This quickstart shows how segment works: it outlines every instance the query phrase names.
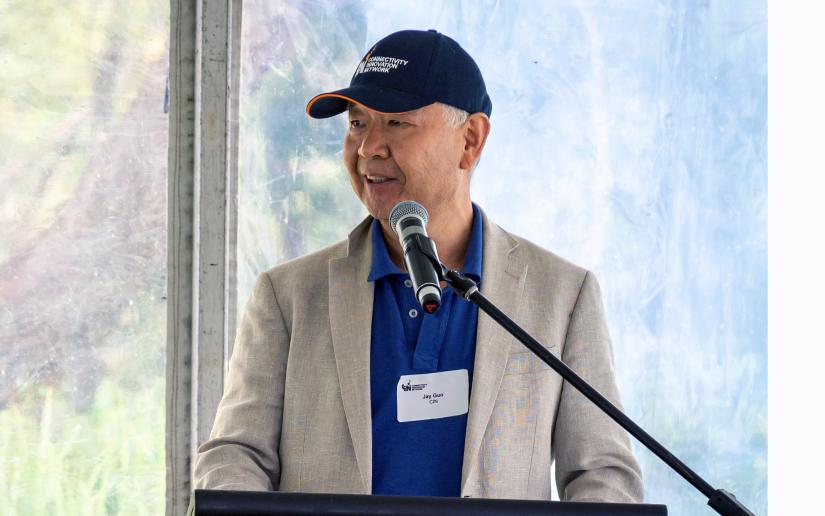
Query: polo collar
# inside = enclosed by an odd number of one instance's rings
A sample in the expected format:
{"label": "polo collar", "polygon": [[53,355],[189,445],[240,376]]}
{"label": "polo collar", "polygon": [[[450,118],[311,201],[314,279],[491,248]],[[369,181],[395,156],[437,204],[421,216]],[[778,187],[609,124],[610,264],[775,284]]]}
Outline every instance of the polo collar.
{"label": "polo collar", "polygon": [[[371,231],[372,235],[372,258],[368,281],[372,282],[394,274],[402,275],[407,273],[397,267],[390,258],[380,223],[377,219],[373,219]],[[481,280],[483,239],[483,227],[481,211],[476,204],[472,202],[473,212],[473,224],[471,230],[470,239],[463,265],[460,272],[465,275],[469,276],[477,282]]]}

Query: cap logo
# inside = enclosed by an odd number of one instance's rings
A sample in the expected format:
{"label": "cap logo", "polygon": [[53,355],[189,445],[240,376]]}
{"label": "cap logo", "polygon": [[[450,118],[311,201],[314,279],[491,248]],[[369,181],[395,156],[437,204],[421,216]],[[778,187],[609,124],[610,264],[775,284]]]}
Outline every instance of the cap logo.
{"label": "cap logo", "polygon": [[355,75],[372,72],[384,73],[388,73],[399,68],[407,65],[409,61],[398,58],[383,56],[371,56],[372,51],[362,60],[357,69]]}
{"label": "cap logo", "polygon": [[353,77],[358,75],[363,72],[368,60],[371,56],[375,49],[375,45],[363,58],[357,68],[355,73],[354,73]]}

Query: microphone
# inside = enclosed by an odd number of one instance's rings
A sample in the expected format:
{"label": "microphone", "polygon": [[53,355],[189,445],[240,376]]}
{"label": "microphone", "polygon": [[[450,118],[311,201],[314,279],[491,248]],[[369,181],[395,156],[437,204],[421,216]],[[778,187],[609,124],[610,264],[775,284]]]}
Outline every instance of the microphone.
{"label": "microphone", "polygon": [[438,309],[441,303],[441,290],[439,282],[439,277],[433,264],[428,256],[434,257],[438,263],[434,242],[427,236],[426,227],[429,217],[426,209],[419,203],[412,201],[402,201],[395,206],[390,213],[389,218],[390,226],[399,239],[403,250],[406,267],[411,279],[417,300],[426,312],[432,314]]}

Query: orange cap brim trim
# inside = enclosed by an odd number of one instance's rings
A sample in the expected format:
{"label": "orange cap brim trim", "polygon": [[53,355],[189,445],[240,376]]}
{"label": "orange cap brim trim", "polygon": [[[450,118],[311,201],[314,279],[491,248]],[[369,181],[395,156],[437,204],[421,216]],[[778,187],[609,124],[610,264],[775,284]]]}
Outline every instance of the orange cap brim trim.
{"label": "orange cap brim trim", "polygon": [[386,112],[377,110],[362,103],[350,97],[345,96],[340,94],[330,93],[324,93],[318,95],[310,100],[306,107],[306,112],[311,118],[312,116],[310,110],[314,103],[320,99],[325,98],[336,98],[343,99],[363,107],[381,114],[396,114],[403,113],[409,111],[390,112]]}

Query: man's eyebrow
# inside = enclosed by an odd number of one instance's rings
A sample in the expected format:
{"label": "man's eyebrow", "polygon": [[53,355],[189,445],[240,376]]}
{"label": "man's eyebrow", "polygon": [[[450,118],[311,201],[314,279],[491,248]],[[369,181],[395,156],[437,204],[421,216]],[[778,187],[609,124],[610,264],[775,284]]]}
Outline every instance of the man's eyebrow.
{"label": "man's eyebrow", "polygon": [[362,114],[366,111],[360,106],[356,104],[352,103],[348,106],[348,112],[351,113],[358,114]]}

